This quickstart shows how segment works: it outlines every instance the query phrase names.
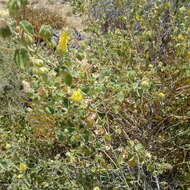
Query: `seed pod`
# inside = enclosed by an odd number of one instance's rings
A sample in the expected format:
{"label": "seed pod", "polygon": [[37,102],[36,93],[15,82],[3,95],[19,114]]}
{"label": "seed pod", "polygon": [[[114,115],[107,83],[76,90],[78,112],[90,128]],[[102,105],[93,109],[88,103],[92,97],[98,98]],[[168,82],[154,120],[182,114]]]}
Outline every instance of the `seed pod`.
{"label": "seed pod", "polygon": [[34,42],[34,40],[32,36],[26,33],[24,33],[23,36],[23,40],[26,46],[27,45],[32,45]]}
{"label": "seed pod", "polygon": [[41,68],[37,69],[36,73],[39,75],[43,75],[48,74],[48,68],[46,67],[39,67]]}
{"label": "seed pod", "polygon": [[44,65],[44,61],[42,59],[38,59],[33,57],[30,57],[30,63],[33,65],[38,67],[42,67]]}

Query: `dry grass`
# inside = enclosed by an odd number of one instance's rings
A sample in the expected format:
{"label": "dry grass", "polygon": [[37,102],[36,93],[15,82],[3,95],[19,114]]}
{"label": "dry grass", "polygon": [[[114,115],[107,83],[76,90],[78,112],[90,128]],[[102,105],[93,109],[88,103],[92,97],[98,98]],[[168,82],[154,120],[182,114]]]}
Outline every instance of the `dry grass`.
{"label": "dry grass", "polygon": [[41,25],[46,24],[44,25],[49,25],[58,30],[62,29],[63,27],[74,28],[80,31],[84,28],[82,21],[82,19],[78,16],[74,15],[72,12],[72,7],[68,4],[58,4],[54,3],[52,4],[45,1],[40,1],[36,3],[32,2],[28,5],[24,7],[23,7],[12,17],[16,19],[17,23],[18,22],[22,20],[27,20],[32,24],[33,24],[35,32],[39,31]]}
{"label": "dry grass", "polygon": [[55,138],[55,129],[57,128],[55,119],[53,115],[49,115],[45,113],[42,111],[35,111],[37,112],[28,113],[27,116],[27,121],[30,125],[33,131],[33,135],[39,140],[41,141],[45,141],[50,140],[52,142],[54,142]]}

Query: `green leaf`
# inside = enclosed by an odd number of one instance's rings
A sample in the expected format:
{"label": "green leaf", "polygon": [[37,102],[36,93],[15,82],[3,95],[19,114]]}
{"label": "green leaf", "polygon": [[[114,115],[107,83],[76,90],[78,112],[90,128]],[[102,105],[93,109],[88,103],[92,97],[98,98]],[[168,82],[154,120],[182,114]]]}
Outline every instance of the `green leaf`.
{"label": "green leaf", "polygon": [[22,5],[26,5],[28,2],[28,0],[9,0],[8,3],[8,7],[10,15],[11,14],[13,14],[18,10],[18,8],[19,10]]}
{"label": "green leaf", "polygon": [[90,87],[85,87],[81,89],[83,92],[87,94],[90,90]]}
{"label": "green leaf", "polygon": [[125,94],[121,91],[117,94],[117,98],[119,102],[123,102],[125,98]]}
{"label": "green leaf", "polygon": [[20,0],[21,4],[22,5],[26,5],[28,2],[28,0]]}
{"label": "green leaf", "polygon": [[130,160],[127,161],[129,162],[127,162],[129,166],[134,167],[138,165],[138,164],[133,156]]}
{"label": "green leaf", "polygon": [[25,20],[24,20],[19,23],[21,27],[24,31],[25,32],[30,35],[34,35],[32,34],[34,33],[32,24]]}
{"label": "green leaf", "polygon": [[19,0],[9,0],[8,3],[8,9],[10,14],[14,14],[21,6],[21,1]]}
{"label": "green leaf", "polygon": [[49,114],[53,114],[54,112],[54,110],[50,107],[48,106],[44,108],[45,112]]}
{"label": "green leaf", "polygon": [[72,77],[70,73],[66,71],[64,71],[64,82],[69,86],[71,86],[72,82]]}
{"label": "green leaf", "polygon": [[19,66],[20,69],[24,70],[25,66],[29,63],[29,55],[28,51],[24,48],[19,48],[21,49],[17,49],[15,50],[14,59],[15,63]]}
{"label": "green leaf", "polygon": [[89,131],[85,130],[83,135],[82,136],[86,144],[89,140],[90,135]]}
{"label": "green leaf", "polygon": [[112,141],[112,137],[108,134],[105,134],[103,137],[104,140],[108,142],[111,142]]}
{"label": "green leaf", "polygon": [[48,41],[49,39],[50,41],[53,35],[53,30],[51,26],[47,25],[42,25],[39,32],[40,35],[43,39]]}
{"label": "green leaf", "polygon": [[0,20],[0,36],[4,38],[10,37],[12,34],[12,32],[10,26],[4,21],[6,20]]}
{"label": "green leaf", "polygon": [[68,98],[64,97],[63,100],[63,104],[67,109],[70,103],[70,100]]}
{"label": "green leaf", "polygon": [[142,144],[139,144],[135,145],[135,150],[139,153],[145,150],[144,149],[144,148]]}
{"label": "green leaf", "polygon": [[85,57],[79,54],[75,56],[77,57],[76,58],[80,61],[82,61],[84,58]]}

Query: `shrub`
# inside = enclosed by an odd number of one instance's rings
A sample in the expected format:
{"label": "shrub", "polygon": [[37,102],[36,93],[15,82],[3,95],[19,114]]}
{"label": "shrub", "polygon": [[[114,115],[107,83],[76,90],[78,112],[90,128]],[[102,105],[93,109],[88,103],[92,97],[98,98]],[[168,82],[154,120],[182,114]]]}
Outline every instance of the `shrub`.
{"label": "shrub", "polygon": [[[131,1],[124,0],[120,1],[86,1],[84,5],[81,1],[75,1],[76,10],[84,11],[86,15],[91,7],[104,5],[105,15],[97,20],[88,15],[89,27],[85,31],[90,33],[90,38],[80,43],[78,49],[69,48],[69,31],[59,39],[59,51],[55,51],[51,41],[52,34],[47,37],[43,36],[48,46],[44,48],[43,44],[36,44],[33,39],[35,35],[29,22],[20,22],[22,33],[16,33],[15,28],[12,27],[15,44],[14,60],[17,65],[18,73],[22,73],[22,78],[26,96],[32,100],[29,107],[22,113],[11,118],[10,114],[1,114],[0,126],[1,144],[0,179],[4,188],[11,189],[103,189],[178,189],[188,189],[189,173],[188,175],[189,162],[188,158],[189,154],[189,91],[189,9],[185,7],[179,8],[174,4],[166,1],[152,2],[150,4],[143,0]],[[46,30],[52,31],[50,26],[42,27],[43,34],[47,34]],[[113,10],[117,11],[116,17],[110,15]],[[101,27],[101,23],[109,25],[106,29]],[[10,39],[9,44],[13,43]]]}

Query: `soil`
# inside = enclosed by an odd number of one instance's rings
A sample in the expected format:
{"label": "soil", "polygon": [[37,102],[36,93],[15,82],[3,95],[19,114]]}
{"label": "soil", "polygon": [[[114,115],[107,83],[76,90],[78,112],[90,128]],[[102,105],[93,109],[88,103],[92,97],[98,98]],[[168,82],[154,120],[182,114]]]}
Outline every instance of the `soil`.
{"label": "soil", "polygon": [[60,0],[31,0],[30,2],[31,6],[35,9],[36,8],[44,8],[56,13],[62,17],[65,24],[65,26],[74,28],[78,31],[82,31],[84,28],[84,24],[81,17],[72,13],[72,8],[69,2],[70,1]]}
{"label": "soil", "polygon": [[0,18],[4,17],[2,18],[7,17],[8,17],[7,3],[8,0],[0,0]]}
{"label": "soil", "polygon": [[[60,0],[29,0],[29,6],[35,9],[47,9],[51,11],[51,12],[55,12],[63,18],[64,26],[68,27],[69,28],[75,28],[77,31],[82,32],[85,27],[84,22],[83,24],[81,16],[75,15],[72,12],[72,8],[69,2],[70,1]],[[8,0],[0,0],[0,18],[6,18],[9,16],[7,8],[7,4]]]}

